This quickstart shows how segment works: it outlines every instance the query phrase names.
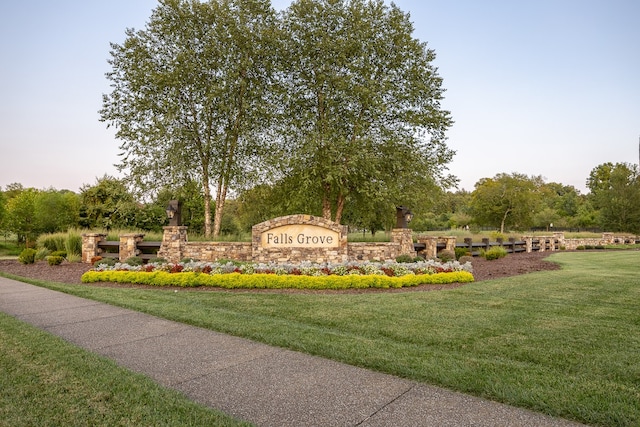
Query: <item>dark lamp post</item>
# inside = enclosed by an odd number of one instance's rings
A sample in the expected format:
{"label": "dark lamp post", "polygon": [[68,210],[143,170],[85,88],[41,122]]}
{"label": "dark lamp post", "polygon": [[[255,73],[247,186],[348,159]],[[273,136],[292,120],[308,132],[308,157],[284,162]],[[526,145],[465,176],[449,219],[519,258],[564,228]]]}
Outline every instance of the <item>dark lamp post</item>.
{"label": "dark lamp post", "polygon": [[408,223],[413,219],[413,214],[407,207],[403,206],[397,206],[396,209],[396,228],[408,228]]}

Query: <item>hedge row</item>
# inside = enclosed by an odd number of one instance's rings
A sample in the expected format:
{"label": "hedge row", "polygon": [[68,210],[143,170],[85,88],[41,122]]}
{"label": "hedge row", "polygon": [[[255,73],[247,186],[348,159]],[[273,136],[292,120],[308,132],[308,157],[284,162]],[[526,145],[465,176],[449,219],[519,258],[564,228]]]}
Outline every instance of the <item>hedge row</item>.
{"label": "hedge row", "polygon": [[475,281],[472,273],[462,271],[424,275],[407,275],[400,277],[391,277],[383,275],[312,276],[292,275],[254,274],[249,275],[237,273],[211,275],[207,274],[190,272],[172,273],[162,271],[146,272],[114,271],[88,271],[82,275],[82,283],[108,282],[127,283],[160,286],[197,287],[201,286],[231,289],[350,289],[377,288],[396,288],[417,286],[423,284],[433,284],[466,283]]}

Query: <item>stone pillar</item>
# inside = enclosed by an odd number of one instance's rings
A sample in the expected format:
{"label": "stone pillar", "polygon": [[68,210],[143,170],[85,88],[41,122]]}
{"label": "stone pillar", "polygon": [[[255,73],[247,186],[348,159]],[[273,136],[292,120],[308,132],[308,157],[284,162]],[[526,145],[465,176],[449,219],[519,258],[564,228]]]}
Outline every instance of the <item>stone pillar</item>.
{"label": "stone pillar", "polygon": [[425,244],[425,248],[424,253],[426,259],[435,259],[437,256],[437,249],[438,237],[426,236],[418,236],[417,241],[419,243]]}
{"label": "stone pillar", "polygon": [[522,238],[525,243],[526,251],[527,253],[531,253],[533,250],[533,237],[531,236],[523,236],[523,238]]}
{"label": "stone pillar", "polygon": [[546,236],[543,236],[539,237],[539,252],[545,252],[547,244],[546,243],[547,238]]}
{"label": "stone pillar", "polygon": [[392,228],[391,241],[392,243],[396,243],[400,245],[400,247],[398,255],[409,255],[415,258],[416,253],[413,242],[412,230],[407,228]]}
{"label": "stone pillar", "polygon": [[103,251],[98,246],[101,241],[106,240],[106,234],[96,233],[87,233],[82,235],[82,262],[87,263],[92,263],[92,259],[100,255]]}
{"label": "stone pillar", "polygon": [[445,250],[449,250],[453,252],[455,252],[456,244],[456,237],[452,236],[441,237],[444,241],[445,245]]}
{"label": "stone pillar", "polygon": [[564,232],[554,232],[553,235],[554,239],[554,243],[556,239],[558,242],[558,249],[563,248],[561,247],[566,247],[565,237]]}
{"label": "stone pillar", "polygon": [[161,246],[157,254],[159,258],[163,258],[169,262],[174,263],[178,263],[182,258],[183,249],[187,242],[187,226],[166,226],[162,228],[164,231]]}
{"label": "stone pillar", "polygon": [[139,252],[137,248],[137,244],[143,240],[144,234],[132,233],[119,236],[119,261],[123,262],[128,259],[139,255]]}

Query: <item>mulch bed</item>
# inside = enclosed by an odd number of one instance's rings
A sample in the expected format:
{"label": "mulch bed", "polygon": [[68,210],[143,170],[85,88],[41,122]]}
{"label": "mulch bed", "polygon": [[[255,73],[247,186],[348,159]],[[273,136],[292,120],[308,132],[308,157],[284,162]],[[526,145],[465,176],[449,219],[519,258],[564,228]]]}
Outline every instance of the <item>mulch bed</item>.
{"label": "mulch bed", "polygon": [[[490,261],[477,257],[472,261],[474,278],[476,282],[486,280],[519,275],[537,271],[556,270],[560,268],[558,264],[545,260],[552,252],[534,252],[530,253],[511,254],[499,259]],[[27,278],[72,284],[80,284],[82,274],[92,268],[90,264],[78,263],[69,263],[65,262],[57,266],[50,266],[46,261],[39,261],[33,264],[25,265],[16,260],[0,260],[0,271]],[[316,292],[329,293],[338,292],[342,293],[349,292],[355,293],[368,292],[396,292],[419,291],[450,289],[465,285],[458,283],[443,285],[425,285],[411,288],[391,289],[374,289],[343,291],[317,291],[283,290],[277,291],[284,293]],[[117,284],[113,283],[97,283],[89,286],[113,286],[120,287],[157,288],[146,286]],[[193,288],[187,290],[220,290],[215,288]],[[258,292],[276,292],[271,290],[254,290]],[[174,289],[165,287],[164,289]]]}

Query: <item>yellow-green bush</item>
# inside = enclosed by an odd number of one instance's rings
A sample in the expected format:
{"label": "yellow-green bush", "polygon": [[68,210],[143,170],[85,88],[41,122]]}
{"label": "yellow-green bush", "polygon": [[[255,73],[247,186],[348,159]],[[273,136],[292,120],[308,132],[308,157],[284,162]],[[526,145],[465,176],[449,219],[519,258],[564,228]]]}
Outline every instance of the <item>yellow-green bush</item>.
{"label": "yellow-green bush", "polygon": [[407,275],[400,277],[392,277],[380,275],[313,276],[295,275],[251,274],[232,273],[228,274],[209,274],[188,272],[172,273],[162,271],[144,272],[118,271],[88,271],[81,276],[84,283],[105,282],[129,283],[159,286],[197,287],[202,286],[232,289],[349,289],[376,288],[396,288],[416,286],[426,284],[469,283],[474,281],[473,274],[463,271],[425,275]]}

